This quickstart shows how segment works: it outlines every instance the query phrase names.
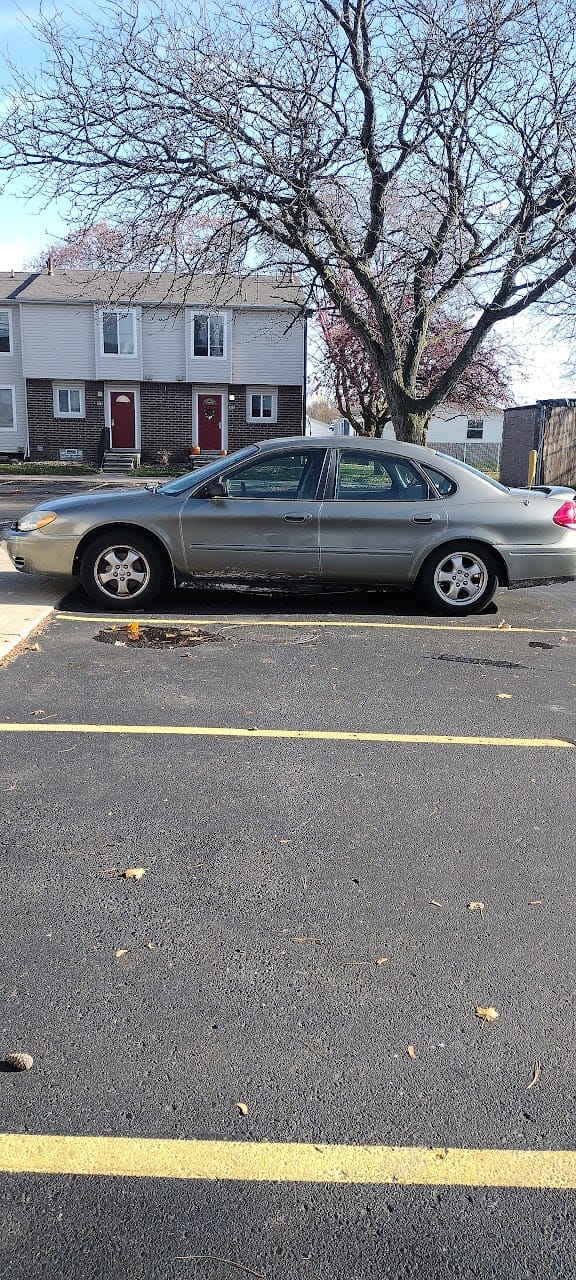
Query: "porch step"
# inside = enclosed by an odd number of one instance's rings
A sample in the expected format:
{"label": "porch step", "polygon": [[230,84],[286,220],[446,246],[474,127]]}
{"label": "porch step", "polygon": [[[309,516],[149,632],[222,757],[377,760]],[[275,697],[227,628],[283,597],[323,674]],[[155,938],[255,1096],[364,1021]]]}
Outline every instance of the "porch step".
{"label": "porch step", "polygon": [[191,470],[203,466],[215,461],[219,460],[223,461],[226,456],[226,451],[218,450],[201,450],[199,454],[190,455],[189,460]]}
{"label": "porch step", "polygon": [[139,451],[128,449],[115,449],[104,452],[103,458],[101,466],[101,470],[105,471],[122,472],[129,472],[140,465],[140,455]]}

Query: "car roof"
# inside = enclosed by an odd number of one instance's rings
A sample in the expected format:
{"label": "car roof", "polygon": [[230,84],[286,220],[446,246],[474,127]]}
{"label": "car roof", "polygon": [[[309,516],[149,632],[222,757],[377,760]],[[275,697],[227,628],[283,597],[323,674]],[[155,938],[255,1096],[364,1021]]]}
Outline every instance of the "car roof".
{"label": "car roof", "polygon": [[412,457],[430,461],[432,456],[438,457],[437,453],[429,447],[421,446],[400,441],[357,436],[353,437],[331,433],[324,436],[294,436],[278,438],[257,442],[259,448],[263,450],[280,446],[294,448],[297,442],[305,443],[306,447],[319,448],[329,447],[342,449],[367,450]]}

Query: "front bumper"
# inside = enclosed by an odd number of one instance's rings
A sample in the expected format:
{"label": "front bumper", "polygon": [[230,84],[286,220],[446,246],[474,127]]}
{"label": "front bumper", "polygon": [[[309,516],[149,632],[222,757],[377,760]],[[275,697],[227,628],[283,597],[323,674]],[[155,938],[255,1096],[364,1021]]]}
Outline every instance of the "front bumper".
{"label": "front bumper", "polygon": [[24,532],[9,528],[6,539],[7,554],[16,569],[27,574],[41,574],[55,576],[67,575],[72,576],[74,559],[77,543],[77,538],[57,537],[53,534],[48,534],[40,530]]}

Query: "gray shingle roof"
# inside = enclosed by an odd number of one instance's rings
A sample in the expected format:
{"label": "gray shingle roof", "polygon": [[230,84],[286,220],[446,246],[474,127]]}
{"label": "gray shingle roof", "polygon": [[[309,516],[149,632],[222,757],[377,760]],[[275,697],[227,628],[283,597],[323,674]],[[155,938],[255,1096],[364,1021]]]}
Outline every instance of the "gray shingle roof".
{"label": "gray shingle roof", "polygon": [[0,272],[0,299],[4,301],[56,302],[62,303],[83,301],[106,304],[117,303],[219,307],[292,307],[304,304],[303,294],[300,285],[289,280],[251,273],[241,277],[223,277],[177,275],[160,272],[114,271],[97,269],[69,270],[55,270],[52,275],[47,272]]}

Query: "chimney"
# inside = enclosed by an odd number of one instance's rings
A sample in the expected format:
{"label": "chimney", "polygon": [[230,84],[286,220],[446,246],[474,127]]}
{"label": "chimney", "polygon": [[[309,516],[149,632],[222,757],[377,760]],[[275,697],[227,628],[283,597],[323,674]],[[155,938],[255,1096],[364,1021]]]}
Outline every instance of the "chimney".
{"label": "chimney", "polygon": [[51,254],[48,259],[46,264],[49,276],[54,276],[54,262],[53,257]]}

